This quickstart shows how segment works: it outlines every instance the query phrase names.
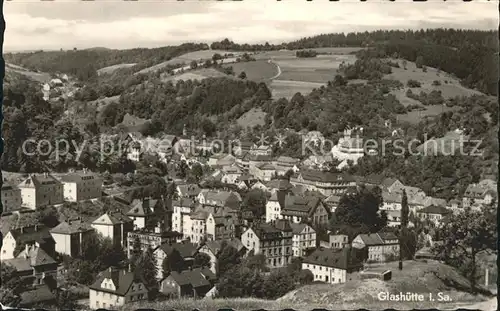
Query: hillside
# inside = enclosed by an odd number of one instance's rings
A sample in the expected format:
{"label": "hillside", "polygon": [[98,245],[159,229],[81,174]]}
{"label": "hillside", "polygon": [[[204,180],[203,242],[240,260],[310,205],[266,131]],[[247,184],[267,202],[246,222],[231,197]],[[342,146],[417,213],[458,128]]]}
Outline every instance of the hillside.
{"label": "hillside", "polygon": [[[214,299],[192,300],[188,299],[176,300],[170,300],[163,302],[134,304],[131,308],[150,308],[158,310],[168,309],[183,310],[197,309],[207,311],[225,308],[231,308],[239,311],[260,309],[275,310],[291,309],[298,310],[311,310],[315,308],[324,308],[334,310],[342,309],[346,310],[359,309],[397,309],[402,310],[415,308],[420,309],[433,308],[451,310],[469,305],[487,302],[491,304],[491,295],[475,295],[467,293],[469,282],[454,269],[438,262],[406,261],[402,272],[397,269],[397,262],[385,264],[380,268],[391,269],[393,274],[392,280],[384,282],[376,279],[366,280],[353,280],[343,284],[314,284],[301,287],[274,301],[249,298],[227,299]],[[378,298],[379,292],[388,292],[393,294],[408,292],[425,294],[441,292],[449,296],[453,301],[447,302],[428,301],[421,303],[393,302],[381,302]]]}

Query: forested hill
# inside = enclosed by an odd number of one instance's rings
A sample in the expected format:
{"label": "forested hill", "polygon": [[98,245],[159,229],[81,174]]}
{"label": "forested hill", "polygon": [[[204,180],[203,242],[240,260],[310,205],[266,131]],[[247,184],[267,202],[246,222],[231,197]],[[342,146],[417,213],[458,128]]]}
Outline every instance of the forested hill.
{"label": "forested hill", "polygon": [[208,45],[204,44],[187,43],[177,46],[169,46],[149,49],[145,48],[139,48],[123,50],[117,50],[98,48],[94,48],[82,50],[58,51],[40,51],[28,53],[5,53],[4,58],[6,62],[18,65],[28,69],[53,73],[58,72],[70,74],[83,81],[86,81],[96,77],[98,69],[109,66],[126,63],[136,63],[135,69],[140,70],[165,61],[189,52],[208,49]]}

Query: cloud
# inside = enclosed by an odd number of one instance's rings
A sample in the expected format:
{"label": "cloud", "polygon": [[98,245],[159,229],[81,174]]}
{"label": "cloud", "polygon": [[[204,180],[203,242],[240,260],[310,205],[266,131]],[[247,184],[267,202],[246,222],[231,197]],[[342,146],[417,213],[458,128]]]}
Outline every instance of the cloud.
{"label": "cloud", "polygon": [[187,2],[124,2],[106,1],[84,2],[72,0],[68,2],[5,2],[4,7],[6,26],[4,50],[79,48],[102,46],[113,48],[151,47],[178,44],[184,42],[210,42],[228,37],[234,41],[252,43],[269,41],[276,43],[322,33],[362,31],[381,29],[415,29],[423,27],[439,27],[493,29],[498,25],[497,5],[489,2],[429,1],[425,3],[414,3],[410,1],[369,3],[353,2],[309,2],[301,0],[272,1],[266,0],[250,0],[239,2]]}

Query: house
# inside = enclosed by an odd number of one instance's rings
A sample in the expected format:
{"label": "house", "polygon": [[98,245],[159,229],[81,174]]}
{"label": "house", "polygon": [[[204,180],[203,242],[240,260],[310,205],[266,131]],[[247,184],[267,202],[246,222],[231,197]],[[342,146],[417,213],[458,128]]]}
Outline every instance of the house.
{"label": "house", "polygon": [[141,159],[143,153],[141,149],[142,149],[141,142],[139,141],[135,141],[131,142],[128,149],[127,158],[128,159],[131,161],[135,162],[139,162]]}
{"label": "house", "polygon": [[285,198],[285,205],[281,212],[282,219],[287,219],[293,222],[293,223],[308,222],[315,225],[327,225],[331,214],[325,203],[318,197],[310,195],[308,196],[297,196],[287,195]]}
{"label": "house", "polygon": [[393,193],[385,191],[383,191],[382,194],[383,203],[381,207],[380,206],[380,210],[393,211],[400,211],[402,207],[402,195],[401,195],[397,193]]}
{"label": "house", "polygon": [[157,199],[145,198],[141,200],[134,200],[133,206],[126,214],[129,218],[133,220],[134,228],[137,229],[141,229],[145,228],[151,230],[158,226],[163,230],[170,230],[172,226],[172,210],[166,205],[169,203],[162,199]]}
{"label": "house", "polygon": [[307,190],[314,191],[318,191],[324,195],[329,196],[332,194],[342,194],[348,189],[356,186],[356,182],[353,177],[342,173],[336,173],[326,172],[311,170],[301,170],[296,176],[292,176],[290,182],[294,185],[300,185],[304,186]]}
{"label": "house", "polygon": [[498,198],[497,189],[497,184],[494,180],[486,179],[474,184],[470,184],[467,188],[464,194],[462,199],[462,203],[463,207],[468,207],[472,206],[476,203],[477,204],[492,204],[493,200]]}
{"label": "house", "polygon": [[18,187],[13,185],[9,182],[4,179],[1,189],[1,200],[3,209],[3,213],[19,210],[22,205],[22,198],[21,191]]}
{"label": "house", "polygon": [[271,146],[262,144],[262,145],[257,146],[253,145],[249,152],[254,155],[260,155],[269,156],[272,154],[272,150]]}
{"label": "house", "polygon": [[63,190],[63,184],[50,174],[45,173],[38,175],[33,174],[19,184],[18,187],[21,191],[22,201],[22,205],[31,209],[35,209],[42,206],[53,205],[64,203]]}
{"label": "house", "polygon": [[67,201],[74,202],[93,199],[100,198],[102,194],[103,179],[97,175],[85,169],[84,168],[83,172],[74,172],[61,176],[61,181],[63,185],[63,189],[64,199]]}
{"label": "house", "polygon": [[135,277],[135,273],[129,269],[130,270],[122,270],[110,267],[107,271],[101,272],[97,279],[93,284],[89,286],[89,307],[93,309],[103,308],[111,310],[116,307],[120,307],[132,302],[147,300],[149,296],[149,292],[145,285]]}
{"label": "house", "polygon": [[402,191],[405,187],[398,179],[392,178],[386,178],[384,179],[383,179],[381,184],[380,185],[382,189],[392,193],[396,192],[401,193],[402,193]]}
{"label": "house", "polygon": [[258,181],[254,183],[251,187],[251,189],[259,189],[266,192],[269,190],[266,185],[261,182],[262,181]]}
{"label": "house", "polygon": [[329,246],[334,249],[340,249],[344,248],[349,245],[348,240],[348,236],[344,234],[329,234]]}
{"label": "house", "polygon": [[160,290],[163,294],[169,294],[174,296],[177,298],[185,297],[202,298],[214,287],[215,279],[215,274],[210,270],[206,268],[192,268],[180,272],[172,271],[166,278],[161,281]]}
{"label": "house", "polygon": [[292,246],[293,257],[302,257],[306,255],[306,250],[309,249],[315,248],[317,239],[316,236],[316,231],[312,227],[307,224],[303,223],[298,224],[296,223],[290,223],[292,230],[293,234],[292,241],[293,241]]}
{"label": "house", "polygon": [[232,142],[232,149],[234,150],[234,154],[241,156],[253,149],[254,149],[257,147],[253,142],[249,141],[244,141],[236,140]]}
{"label": "house", "polygon": [[53,290],[47,285],[42,285],[28,290],[20,293],[20,297],[19,308],[30,308],[34,309],[39,306],[43,304],[53,305],[57,303],[57,298]]}
{"label": "house", "polygon": [[236,213],[234,213],[232,209],[227,207],[223,207],[221,208],[217,208],[214,212],[210,212],[206,220],[206,239],[210,241],[217,240],[223,240],[230,239],[235,237],[235,232],[237,224],[238,226]]}
{"label": "house", "polygon": [[223,183],[232,184],[237,184],[241,175],[243,174],[243,171],[236,165],[232,165],[230,166],[223,166],[222,169],[223,176],[222,176],[221,180]]}
{"label": "house", "polygon": [[257,165],[253,167],[253,171],[251,171],[256,179],[266,182],[266,181],[270,181],[276,174],[276,169],[273,164],[269,163],[263,163]]}
{"label": "house", "polygon": [[184,185],[178,185],[177,188],[177,193],[180,198],[186,198],[193,199],[197,197],[201,191],[201,188],[196,184],[186,184]]}
{"label": "house", "polygon": [[160,228],[156,227],[154,232],[143,230],[137,230],[127,233],[127,256],[131,259],[134,248],[135,241],[139,240],[140,245],[140,249],[144,252],[149,248],[155,250],[159,246],[163,244],[174,243],[180,242],[182,239],[182,234],[178,232],[174,231],[160,231]]}
{"label": "house", "polygon": [[94,230],[91,225],[84,222],[79,219],[74,220],[69,220],[61,222],[60,224],[50,230],[50,233],[55,242],[55,250],[59,253],[68,255],[74,257],[82,254],[82,249],[84,242],[90,235]]}
{"label": "house", "polygon": [[26,245],[24,250],[15,258],[4,260],[2,258],[2,264],[13,267],[15,271],[15,276],[18,277],[31,287],[35,287],[49,285],[52,287],[57,284],[57,271],[58,263],[41,248],[32,248]]}
{"label": "house", "polygon": [[278,174],[282,175],[286,174],[289,170],[291,170],[295,173],[299,171],[299,169],[300,159],[290,157],[286,156],[279,156],[274,163],[276,170]]}
{"label": "house", "polygon": [[279,219],[269,223],[260,223],[246,230],[242,235],[241,241],[248,250],[253,250],[255,254],[263,254],[266,258],[266,263],[268,267],[284,267],[290,263],[293,255],[292,249],[293,243],[293,232],[289,221]]}
{"label": "house", "polygon": [[235,165],[236,161],[236,157],[230,154],[225,154],[225,155],[217,160],[216,165],[216,166],[221,167],[231,166]]}
{"label": "house", "polygon": [[252,154],[248,154],[248,173],[257,178],[258,170],[259,172],[259,167],[264,165],[265,164],[270,164],[274,169],[274,166],[272,166],[273,159],[271,156],[267,155],[259,155],[261,154],[256,155]]}
{"label": "house", "polygon": [[240,196],[238,193],[231,191],[206,190],[205,190],[202,190],[197,198],[199,203],[203,205],[210,205],[222,207],[225,206],[233,208],[239,207],[241,201],[242,201]]}
{"label": "house", "polygon": [[336,212],[335,211],[339,205],[341,197],[342,196],[338,195],[332,194],[325,199],[324,202],[329,209],[332,214]]}
{"label": "house", "polygon": [[399,246],[400,248],[398,237],[392,233],[388,232],[379,232],[381,233],[361,234],[357,235],[352,242],[352,247],[355,248],[362,249],[367,248],[368,254],[368,260],[371,261],[382,262],[395,260],[399,253]]}
{"label": "house", "polygon": [[[358,160],[364,156],[364,146],[363,139],[358,137],[351,137],[352,133],[352,129],[345,129],[344,132],[344,136],[339,139],[338,144],[332,147],[331,152],[333,157],[342,162],[347,163],[347,161],[352,161],[354,165],[357,164]],[[339,169],[342,167],[338,167]]]}
{"label": "house", "polygon": [[425,207],[417,212],[417,217],[418,217],[423,220],[429,220],[437,226],[441,224],[445,217],[449,216],[452,212],[444,206],[430,205],[426,207]]}
{"label": "house", "polygon": [[127,233],[133,231],[134,225],[133,220],[119,212],[111,213],[113,212],[107,212],[102,215],[92,222],[91,226],[95,229],[97,233],[100,233],[103,237],[111,239],[112,243],[115,245],[119,245],[126,248],[127,244]]}
{"label": "house", "polygon": [[286,191],[282,190],[277,190],[279,191],[274,191],[271,195],[271,196],[266,203],[266,222],[271,222],[277,219],[281,219],[282,217],[281,213],[285,206],[285,200],[287,193]]}
{"label": "house", "polygon": [[[207,222],[209,215],[210,211],[202,208],[194,209],[196,210],[190,214],[191,224],[191,229],[187,237],[191,242],[196,243],[201,243],[206,239],[207,235]],[[213,211],[216,209],[212,208],[211,210]]]}
{"label": "house", "polygon": [[11,259],[16,257],[14,253],[16,249],[18,249],[24,245],[26,245],[33,249],[41,248],[50,256],[54,256],[55,252],[55,242],[49,231],[49,228],[42,225],[32,225],[30,226],[25,226],[17,228],[12,228],[3,236],[1,258],[2,260]]}
{"label": "house", "polygon": [[185,198],[181,198],[178,200],[174,200],[172,204],[173,205],[172,226],[173,230],[182,233],[185,239],[191,235],[191,230],[192,224],[190,215],[195,209],[195,201],[191,199]]}
{"label": "house", "polygon": [[344,283],[351,279],[352,272],[353,273],[361,271],[363,267],[361,252],[351,248],[337,249],[325,249],[319,248],[310,255],[304,258],[302,262],[302,269],[311,271],[314,276],[314,281],[319,281],[331,284],[337,284]]}
{"label": "house", "polygon": [[294,187],[293,186],[290,182],[290,181],[284,178],[277,178],[271,180],[265,184],[265,185],[269,192],[274,193],[272,192],[279,191],[290,191]]}
{"label": "house", "polygon": [[155,249],[153,253],[156,260],[157,272],[158,270],[157,278],[160,279],[163,277],[163,261],[174,252],[178,255],[183,258],[184,267],[192,267],[194,263],[194,258],[198,251],[197,245],[192,243],[186,242],[181,243],[169,243],[163,244],[159,246]]}
{"label": "house", "polygon": [[240,240],[236,238],[232,238],[227,240],[218,240],[208,241],[199,247],[198,252],[206,254],[210,257],[210,265],[209,269],[215,274],[217,274],[217,263],[219,254],[223,247],[224,243],[229,246],[233,247],[241,257],[245,254],[247,250]]}

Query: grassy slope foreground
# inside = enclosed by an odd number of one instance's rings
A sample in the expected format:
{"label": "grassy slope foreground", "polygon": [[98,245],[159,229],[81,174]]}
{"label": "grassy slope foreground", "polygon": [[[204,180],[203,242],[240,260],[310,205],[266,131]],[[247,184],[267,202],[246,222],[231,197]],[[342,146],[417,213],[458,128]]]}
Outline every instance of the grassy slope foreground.
{"label": "grassy slope foreground", "polygon": [[[365,308],[374,310],[391,308],[401,310],[417,308],[421,309],[425,308],[454,309],[471,305],[491,303],[491,295],[474,295],[467,292],[470,287],[470,282],[451,267],[435,261],[406,261],[402,271],[398,270],[396,261],[378,266],[392,270],[393,275],[392,279],[386,282],[374,279],[366,280],[360,280],[353,276],[354,280],[341,284],[334,285],[326,284],[316,284],[305,286],[293,291],[274,301],[249,298],[221,299],[205,299],[201,300],[183,299],[152,303],[138,303],[127,307],[127,309],[146,308],[152,308],[158,310],[172,309],[179,310],[217,310],[223,308],[231,308],[235,310],[254,310],[258,309],[279,310],[290,308],[297,310],[310,310],[314,308],[341,309],[352,309]],[[377,295],[381,292],[388,292],[394,294],[407,292],[425,294],[432,293],[436,295],[440,292],[450,296],[451,302],[426,301],[421,303],[395,302],[380,302]]]}

